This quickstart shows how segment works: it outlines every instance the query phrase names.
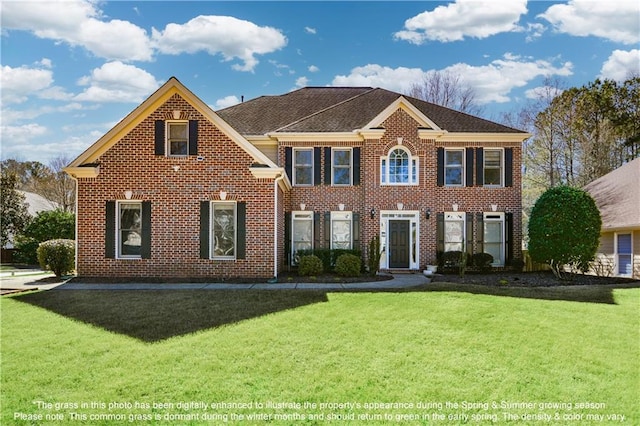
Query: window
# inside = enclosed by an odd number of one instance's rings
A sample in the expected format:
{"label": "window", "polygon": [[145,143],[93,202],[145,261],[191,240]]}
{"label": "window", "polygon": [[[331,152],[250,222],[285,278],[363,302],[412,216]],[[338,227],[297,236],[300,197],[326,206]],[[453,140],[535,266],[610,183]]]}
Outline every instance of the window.
{"label": "window", "polygon": [[450,251],[463,251],[463,244],[465,240],[465,213],[457,212],[447,212],[444,217],[444,248],[445,252]]}
{"label": "window", "polygon": [[450,186],[462,186],[464,181],[464,170],[463,166],[464,162],[464,150],[460,149],[461,150],[445,150],[445,185]]}
{"label": "window", "polygon": [[483,218],[484,230],[483,229],[484,252],[493,255],[493,266],[503,266],[505,262],[505,218],[504,213],[485,213]]}
{"label": "window", "polygon": [[300,186],[309,186],[313,185],[313,149],[309,148],[309,149],[293,149],[294,157],[294,169],[293,184]]}
{"label": "window", "polygon": [[313,248],[313,212],[292,212],[292,231],[291,235],[292,241],[292,264],[295,265],[298,263],[298,259],[297,252],[301,250],[309,250]]}
{"label": "window", "polygon": [[417,159],[412,157],[408,151],[401,147],[398,147],[391,150],[387,157],[381,158],[381,184],[392,185],[408,185],[417,184]]}
{"label": "window", "polygon": [[188,156],[188,122],[171,122],[170,120],[167,124],[167,151],[170,156]]}
{"label": "window", "polygon": [[334,148],[332,151],[332,185],[352,185],[352,149],[342,149]]}
{"label": "window", "polygon": [[117,236],[118,258],[141,258],[142,234],[142,202],[118,202],[117,229]]}
{"label": "window", "polygon": [[484,149],[484,179],[483,181],[485,186],[503,186],[503,151],[500,149]]}
{"label": "window", "polygon": [[212,247],[211,254],[211,258],[216,259],[236,259],[236,238],[237,234],[236,225],[236,202],[212,202],[211,209],[211,224],[210,229],[212,230],[211,241]]}
{"label": "window", "polygon": [[630,233],[623,234],[616,234],[616,243],[617,265],[617,271],[616,275],[627,276],[631,276],[633,268],[632,263],[632,237]]}
{"label": "window", "polygon": [[351,212],[331,212],[331,249],[351,249],[352,245],[352,216]]}

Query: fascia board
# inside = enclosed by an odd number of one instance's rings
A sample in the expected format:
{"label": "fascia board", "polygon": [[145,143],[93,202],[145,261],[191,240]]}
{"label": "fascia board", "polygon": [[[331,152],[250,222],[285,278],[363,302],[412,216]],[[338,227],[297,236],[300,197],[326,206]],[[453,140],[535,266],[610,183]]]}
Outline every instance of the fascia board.
{"label": "fascia board", "polygon": [[362,128],[364,129],[368,129],[380,127],[382,123],[398,109],[402,109],[406,112],[423,127],[427,127],[434,130],[441,130],[437,125],[412,104],[403,96],[401,96],[393,102]]}

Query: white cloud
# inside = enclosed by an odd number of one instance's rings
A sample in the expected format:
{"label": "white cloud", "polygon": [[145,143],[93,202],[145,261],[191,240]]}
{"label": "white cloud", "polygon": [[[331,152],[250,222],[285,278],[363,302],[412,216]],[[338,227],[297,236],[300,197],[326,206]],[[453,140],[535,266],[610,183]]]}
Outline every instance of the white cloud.
{"label": "white cloud", "polygon": [[618,50],[614,50],[602,67],[600,73],[600,78],[616,80],[617,81],[623,81],[633,76],[640,76],[640,49],[634,49],[629,51]]}
{"label": "white cloud", "polygon": [[406,68],[404,67],[392,68],[375,64],[369,64],[364,66],[354,68],[349,75],[339,75],[334,78],[331,84],[333,86],[361,86],[382,87],[386,89],[403,93],[408,92],[413,83],[421,81],[425,73],[421,68]]}
{"label": "white cloud", "polygon": [[304,29],[305,29],[305,33],[306,32],[309,34],[316,34],[317,32],[318,31],[314,28],[306,26]]}
{"label": "white cloud", "polygon": [[295,88],[301,88],[307,86],[308,86],[309,80],[307,77],[302,76],[295,80]]}
{"label": "white cloud", "polygon": [[545,19],[551,23],[557,31],[576,36],[595,36],[626,44],[632,44],[640,42],[640,31],[639,24],[640,4],[635,0],[618,0],[611,2],[588,0],[571,0],[566,4],[556,4],[549,7],[540,17]]}
{"label": "white cloud", "polygon": [[[57,142],[52,142],[38,143],[31,140],[44,135],[42,126],[34,125],[32,129],[24,129],[15,131],[23,138],[21,143],[3,147],[2,158],[28,159],[30,161],[38,161],[44,164],[48,164],[53,159],[59,157],[62,152],[72,158],[74,158],[87,148],[100,136],[92,133],[87,135],[69,137]],[[3,128],[2,137],[6,136]]]}
{"label": "white cloud", "polygon": [[99,57],[110,59],[147,61],[152,59],[153,52],[149,39],[145,30],[127,21],[117,20],[107,21],[103,19],[102,12],[95,7],[95,2],[83,0],[73,1],[24,2],[10,1],[2,2],[2,22],[4,30],[18,30],[31,31],[38,37],[67,43],[72,46],[81,46]]}
{"label": "white cloud", "polygon": [[23,66],[17,68],[13,68],[9,66],[2,66],[0,74],[0,85],[2,88],[1,95],[3,104],[10,103],[21,103],[26,101],[29,96],[47,88],[53,83],[53,75],[52,71],[48,69],[30,68]]}
{"label": "white cloud", "polygon": [[458,0],[445,6],[438,6],[434,10],[421,13],[405,21],[404,30],[394,33],[395,38],[415,44],[421,44],[428,40],[444,42],[461,41],[466,37],[470,37],[482,39],[503,32],[521,31],[517,24],[521,15],[527,13],[526,0]]}
{"label": "white cloud", "polygon": [[308,71],[312,73],[318,72],[319,70],[318,66],[312,65],[308,67]]}
{"label": "white cloud", "polygon": [[94,69],[89,76],[82,77],[77,83],[82,86],[90,86],[77,96],[74,99],[78,101],[101,102],[141,102],[161,85],[152,75],[145,71],[134,66],[115,61],[104,64],[102,67]]}
{"label": "white cloud", "polygon": [[46,127],[35,123],[31,123],[18,126],[0,126],[0,138],[6,142],[2,144],[2,156],[5,158],[16,158],[19,156],[25,156],[31,144],[32,140],[46,134],[48,130]]}
{"label": "white cloud", "polygon": [[194,53],[204,51],[212,55],[221,54],[226,62],[236,58],[242,60],[243,64],[234,64],[232,68],[242,71],[252,71],[259,62],[254,55],[270,53],[278,50],[285,46],[287,42],[286,37],[277,29],[270,27],[261,27],[251,22],[227,16],[199,16],[183,24],[168,24],[163,31],[152,29],[152,36],[155,46],[161,53],[168,54]]}
{"label": "white cloud", "polygon": [[240,103],[240,99],[238,99],[238,97],[234,95],[230,95],[220,99],[218,99],[215,104],[213,110],[217,110],[232,106],[237,104]]}
{"label": "white cloud", "polygon": [[[440,70],[460,77],[461,81],[474,89],[479,103],[484,104],[492,102],[506,102],[510,100],[508,96],[512,89],[525,86],[532,80],[541,76],[567,76],[572,74],[572,65],[569,61],[555,67],[550,61],[523,59],[510,53],[503,58],[482,66],[474,66],[463,63],[458,63]],[[348,76],[340,75],[335,77],[331,84],[335,86],[363,86],[380,87],[402,93],[407,93],[413,84],[420,83],[426,75],[434,70],[424,71],[419,68],[392,68],[374,64],[369,64],[365,66],[353,68]]]}

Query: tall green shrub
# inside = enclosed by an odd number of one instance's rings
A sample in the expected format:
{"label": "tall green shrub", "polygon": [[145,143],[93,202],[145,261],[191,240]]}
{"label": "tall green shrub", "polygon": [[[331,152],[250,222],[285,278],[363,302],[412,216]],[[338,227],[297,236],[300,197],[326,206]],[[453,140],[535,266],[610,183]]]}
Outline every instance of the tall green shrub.
{"label": "tall green shrub", "polygon": [[51,270],[58,278],[73,271],[75,264],[75,241],[67,239],[57,239],[43,242],[38,246],[37,253],[38,261],[42,269]]}
{"label": "tall green shrub", "polygon": [[15,240],[16,254],[16,260],[21,263],[34,264],[38,263],[37,256],[37,249],[40,243],[46,241],[56,239],[75,239],[75,215],[71,213],[60,210],[55,210],[51,211],[41,211],[27,224],[22,233],[17,236]]}
{"label": "tall green shrub", "polygon": [[535,262],[548,263],[558,278],[565,278],[565,266],[570,266],[574,269],[585,272],[589,269],[589,263],[594,259],[599,243],[600,232],[602,223],[600,213],[592,197],[585,190],[564,186],[548,189],[536,202],[531,213],[529,224],[529,252],[531,257]]}
{"label": "tall green shrub", "polygon": [[381,255],[380,239],[378,235],[375,235],[369,243],[368,258],[368,262],[369,274],[373,276],[377,274],[379,267]]}

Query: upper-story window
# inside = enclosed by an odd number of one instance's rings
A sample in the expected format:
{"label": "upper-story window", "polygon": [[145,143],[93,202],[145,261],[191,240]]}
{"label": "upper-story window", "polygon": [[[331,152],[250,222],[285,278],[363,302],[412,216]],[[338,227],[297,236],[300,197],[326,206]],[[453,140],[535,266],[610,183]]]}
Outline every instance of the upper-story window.
{"label": "upper-story window", "polygon": [[169,156],[188,156],[188,122],[184,121],[178,122],[169,121],[167,124],[167,152]]}
{"label": "upper-story window", "polygon": [[504,167],[503,158],[503,149],[484,149],[484,161],[483,168],[484,172],[483,181],[485,186],[503,186],[503,171]]}
{"label": "upper-story window", "polygon": [[332,151],[332,159],[331,157],[332,165],[332,185],[343,186],[352,185],[352,148],[334,148]]}
{"label": "upper-story window", "polygon": [[464,149],[459,149],[451,150],[447,149],[445,152],[445,185],[450,186],[462,186],[464,181]]}
{"label": "upper-story window", "polygon": [[418,180],[418,160],[410,155],[409,151],[402,147],[396,147],[391,150],[387,156],[381,158],[381,184],[386,185],[412,185],[417,184]]}
{"label": "upper-story window", "polygon": [[310,186],[314,184],[313,179],[314,175],[313,170],[314,166],[313,157],[314,152],[312,148],[297,149],[297,148],[293,150],[293,158],[294,162],[293,167],[293,184],[300,186]]}

